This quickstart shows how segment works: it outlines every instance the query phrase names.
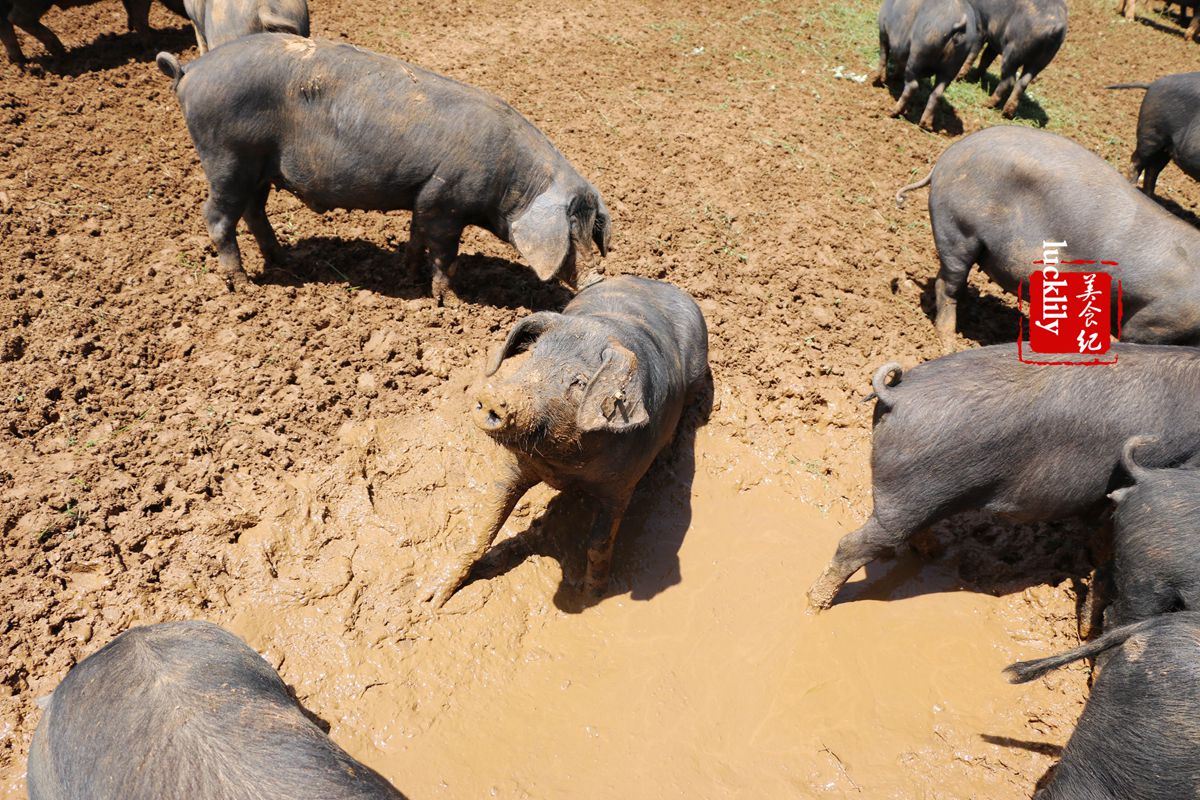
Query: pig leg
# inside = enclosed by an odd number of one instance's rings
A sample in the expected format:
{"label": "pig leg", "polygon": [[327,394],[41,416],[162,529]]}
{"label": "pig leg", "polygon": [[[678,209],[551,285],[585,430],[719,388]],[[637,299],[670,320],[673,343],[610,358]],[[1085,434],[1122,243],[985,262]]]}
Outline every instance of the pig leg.
{"label": "pig leg", "polygon": [[984,48],[978,66],[978,76],[981,86],[985,83],[988,73],[988,69],[998,55],[998,52],[989,41]]}
{"label": "pig leg", "polygon": [[975,239],[958,231],[944,232],[935,227],[935,240],[941,265],[935,284],[936,317],[935,328],[946,354],[953,353],[956,347],[957,302],[965,287],[970,269],[975,264],[980,253],[980,249]]}
{"label": "pig leg", "polygon": [[820,577],[807,592],[810,610],[816,612],[829,608],[838,592],[856,571],[904,543],[914,531],[910,530],[892,531],[885,529],[873,513],[863,526],[839,540],[835,556]]}
{"label": "pig leg", "polygon": [[19,65],[24,63],[24,57],[14,30],[12,24],[0,14],[0,42],[3,46],[9,61]]}
{"label": "pig leg", "polygon": [[938,76],[919,123],[921,127],[929,130],[933,129],[934,116],[937,105],[948,85],[954,79],[954,71],[947,73],[940,73]]}
{"label": "pig leg", "polygon": [[1196,37],[1199,30],[1200,32],[1200,8],[1195,8],[1194,6],[1191,22],[1185,33],[1185,41],[1193,41]]}
{"label": "pig leg", "polygon": [[539,482],[536,477],[530,476],[514,467],[507,479],[495,482],[491,485],[486,504],[486,524],[480,527],[467,551],[453,563],[434,589],[431,599],[435,608],[440,608],[461,586],[468,576],[474,564],[483,557],[514,508],[527,491]]}
{"label": "pig leg", "polygon": [[193,22],[193,27],[197,42],[198,53],[202,56],[206,53],[208,49],[206,41],[199,28]]}
{"label": "pig leg", "polygon": [[587,564],[584,579],[584,591],[589,596],[597,598],[602,597],[607,591],[611,569],[611,563],[616,536],[629,501],[629,496],[615,500],[602,501],[596,512],[587,541]]}
{"label": "pig leg", "polygon": [[462,225],[456,221],[440,220],[426,227],[425,234],[426,248],[431,270],[431,295],[441,305],[454,302],[456,298],[450,286],[450,280],[454,275],[460,240],[463,229]]}
{"label": "pig leg", "polygon": [[1120,0],[1117,10],[1119,14],[1123,14],[1126,20],[1131,21],[1135,19],[1135,4],[1134,0]]}
{"label": "pig leg", "polygon": [[886,34],[880,30],[879,39],[879,51],[880,49],[879,61],[877,70],[872,79],[872,85],[877,86],[884,86],[887,80],[888,40]]}
{"label": "pig leg", "polygon": [[[228,285],[233,288],[245,283],[247,279],[243,267],[236,237],[237,224],[246,209],[254,189],[245,186],[235,178],[227,180],[210,180],[210,195],[203,208],[207,227],[217,252],[221,270]],[[207,174],[236,176],[236,164],[222,164],[209,169],[209,165],[204,165]]]}
{"label": "pig leg", "polygon": [[1170,159],[1169,155],[1165,153],[1159,153],[1145,162],[1142,191],[1148,196],[1153,198],[1155,191],[1157,180],[1161,171],[1166,167]]}
{"label": "pig leg", "polygon": [[1019,67],[1014,58],[1006,54],[1003,59],[1000,80],[993,93],[984,103],[984,107],[995,108],[1002,103],[1006,94],[1010,91],[1017,78],[1016,74]]}
{"label": "pig leg", "polygon": [[276,235],[265,213],[265,207],[272,187],[270,182],[260,189],[247,205],[242,217],[256,241],[264,259],[267,264],[277,263],[282,260],[281,249]]}
{"label": "pig leg", "polygon": [[152,0],[122,0],[127,14],[127,23],[128,29],[144,35],[150,32],[149,19],[149,11]]}
{"label": "pig leg", "polygon": [[18,27],[24,30],[40,42],[53,57],[65,57],[66,51],[60,39],[48,28],[38,21],[23,23],[16,23]]}
{"label": "pig leg", "polygon": [[973,44],[961,68],[956,77],[960,80],[965,79],[982,50],[985,44],[984,37],[980,35]]}
{"label": "pig leg", "polygon": [[906,68],[904,75],[904,87],[900,96],[896,104],[891,113],[891,117],[898,117],[904,113],[912,94],[916,89],[918,85],[918,78],[913,72]]}
{"label": "pig leg", "polygon": [[1028,86],[1035,76],[1033,72],[1025,71],[1015,83],[1011,94],[1002,111],[1003,116],[1010,119],[1015,116],[1020,100]]}

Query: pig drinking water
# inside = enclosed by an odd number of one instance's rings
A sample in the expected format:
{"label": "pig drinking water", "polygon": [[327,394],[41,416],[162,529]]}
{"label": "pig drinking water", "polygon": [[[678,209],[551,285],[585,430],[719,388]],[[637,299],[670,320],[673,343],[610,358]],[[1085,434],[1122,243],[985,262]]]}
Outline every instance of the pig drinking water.
{"label": "pig drinking water", "polygon": [[1039,266],[1047,243],[1067,242],[1054,250],[1061,261],[1080,259],[1117,262],[1116,266],[1059,265],[1060,271],[1105,269],[1113,275],[1113,321],[1117,320],[1115,288],[1120,280],[1123,298],[1122,340],[1126,342],[1200,344],[1200,233],[1134,188],[1104,160],[1066,138],[1019,126],[998,126],[969,135],[944,151],[928,177],[897,192],[898,204],[907,191],[930,184],[929,213],[941,266],[935,286],[937,310],[936,327],[946,353],[955,349],[956,308],[971,268],[975,263],[1010,293]]}
{"label": "pig drinking water", "polygon": [[[965,510],[978,509],[999,513],[1020,521],[1042,521],[1073,516],[1102,509],[1107,494],[1126,479],[1120,465],[1123,444],[1136,433],[1157,437],[1158,441],[1138,451],[1144,465],[1156,467],[1179,465],[1200,451],[1200,349],[1115,343],[1109,353],[1117,358],[1116,365],[1099,367],[1044,366],[1022,363],[1013,344],[964,351],[927,362],[902,373],[897,363],[883,365],[872,378],[876,400],[871,460],[874,509],[867,521],[857,530],[842,537],[833,560],[808,593],[811,608],[827,609],[842,586],[858,569],[900,546],[929,525]],[[894,385],[886,383],[891,374],[898,376]]]}
{"label": "pig drinking water", "polygon": [[30,800],[163,800],[168,797],[195,800],[257,800],[265,798],[300,800],[403,800],[403,796],[373,771],[348,755],[305,715],[271,665],[235,636],[212,623],[187,620],[130,629],[71,669],[52,695],[33,738],[29,754],[27,783]]}
{"label": "pig drinking water", "polygon": [[959,72],[979,35],[975,11],[965,0],[950,0],[934,3],[917,0],[884,0],[878,16],[880,50],[879,65],[874,78],[875,85],[882,86],[887,81],[889,55],[897,66],[897,71],[903,74],[904,88],[892,112],[892,117],[903,114],[920,79],[935,75],[935,83],[920,120],[921,127],[932,128],[936,105],[948,85]]}
{"label": "pig drinking water", "polygon": [[[39,20],[53,7],[67,7],[90,4],[98,0],[0,0],[0,40],[10,61],[21,65],[25,59],[14,31],[14,25],[28,33],[40,42],[52,56],[59,57],[65,55],[66,50],[59,37]],[[128,29],[143,34],[151,32],[148,19],[151,0],[121,0],[126,10]],[[181,0],[162,0],[164,6],[180,16],[187,16]]]}
{"label": "pig drinking water", "polygon": [[1155,445],[1154,440],[1135,436],[1127,442],[1122,455],[1123,466],[1134,481],[1133,485],[1115,490],[1110,496],[1116,504],[1113,522],[1114,578],[1117,597],[1104,616],[1106,625],[1122,625],[1180,609],[1200,611],[1200,470],[1193,468],[1171,469],[1147,469],[1137,462],[1134,450]]}
{"label": "pig drinking water", "polygon": [[158,65],[172,80],[210,186],[203,214],[229,284],[245,282],[236,236],[237,221],[244,219],[268,262],[278,256],[279,245],[264,210],[272,185],[291,191],[313,209],[349,208],[375,210],[410,209],[414,212],[405,262],[414,276],[431,266],[433,294],[439,298],[447,294],[463,228],[474,224],[513,244],[543,281],[558,276],[573,285],[578,261],[590,263],[595,248],[606,256],[610,232],[609,215],[599,195],[539,130],[498,97],[407,63],[346,44],[311,40],[282,33],[265,33],[233,40],[183,67],[168,53],[159,54]]}
{"label": "pig drinking water", "polygon": [[[1200,71],[1166,76],[1151,83],[1134,83],[1110,85],[1107,89],[1142,89],[1146,90],[1139,112],[1137,131],[1137,144],[1131,158],[1129,179],[1134,185],[1144,172],[1143,191],[1153,197],[1159,173],[1172,160],[1190,177],[1200,181]],[[1200,20],[1199,14],[1193,19]]]}
{"label": "pig drinking water", "polygon": [[1200,712],[1200,614],[1181,611],[1118,628],[1080,647],[1052,657],[1014,664],[1006,669],[1014,683],[1029,682],[1061,666],[1085,657],[1106,656],[1080,719],[1047,783],[1034,796],[1034,800],[1159,800],[1200,797],[1200,730],[1195,721]]}
{"label": "pig drinking water", "polygon": [[309,13],[306,0],[183,0],[187,14],[195,29],[198,47],[201,55],[211,49],[243,36],[264,32],[282,32],[307,37],[309,33]]}
{"label": "pig drinking water", "polygon": [[963,77],[982,50],[979,66],[979,77],[982,82],[992,61],[999,55],[1002,59],[1000,80],[985,106],[995,107],[1003,103],[1003,116],[1012,118],[1027,87],[1051,61],[1063,43],[1067,29],[1067,5],[1065,0],[969,0],[979,16],[981,35],[965,62],[959,77]]}
{"label": "pig drinking water", "polygon": [[460,586],[526,491],[541,481],[559,490],[576,488],[593,498],[597,506],[587,542],[586,593],[599,597],[606,591],[614,540],[634,488],[660,451],[671,441],[686,403],[700,389],[708,373],[706,323],[698,306],[685,292],[665,283],[624,275],[584,288],[561,313],[537,312],[519,321],[487,365],[484,384],[477,394],[473,414],[474,423],[505,448],[506,459],[491,482],[490,513],[487,523],[477,531],[472,545],[453,566],[437,590],[435,602],[440,605]]}

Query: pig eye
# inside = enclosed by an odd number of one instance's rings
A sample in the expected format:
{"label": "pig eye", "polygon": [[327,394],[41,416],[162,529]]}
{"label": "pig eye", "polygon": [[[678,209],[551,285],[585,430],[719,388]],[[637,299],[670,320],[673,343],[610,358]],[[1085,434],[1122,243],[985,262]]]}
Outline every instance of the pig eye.
{"label": "pig eye", "polygon": [[586,388],[589,379],[583,375],[576,375],[572,380],[570,386],[573,387]]}

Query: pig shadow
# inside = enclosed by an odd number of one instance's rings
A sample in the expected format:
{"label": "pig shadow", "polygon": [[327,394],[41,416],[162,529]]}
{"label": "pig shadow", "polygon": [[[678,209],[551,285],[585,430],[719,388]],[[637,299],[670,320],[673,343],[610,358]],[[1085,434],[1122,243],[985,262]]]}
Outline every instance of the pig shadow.
{"label": "pig shadow", "polygon": [[[953,106],[944,95],[939,100],[935,109],[933,132],[939,132],[949,136],[960,136],[964,131],[964,125]],[[902,118],[917,126],[933,88],[929,80],[921,80]],[[886,80],[886,86],[894,102],[898,100],[903,88],[902,78],[895,76]]]}
{"label": "pig shadow", "polygon": [[[1022,119],[1032,121],[1038,128],[1045,128],[1049,121],[1049,117],[1039,102],[1031,97],[1027,90],[1022,95],[1013,119]],[[985,97],[990,97],[994,92],[1000,81],[999,75],[990,71],[982,75],[976,65],[963,80],[969,83],[979,83]],[[1002,99],[1001,105],[992,109],[998,116],[1008,98],[1007,94]]]}
{"label": "pig shadow", "polygon": [[[39,70],[61,76],[79,76],[87,73],[107,71],[131,62],[153,62],[160,51],[180,53],[196,45],[194,32],[189,24],[174,27],[156,29],[146,36],[135,32],[102,34],[87,44],[69,49],[63,57],[58,58],[44,53],[31,59],[26,67],[34,74]],[[34,42],[30,37],[24,37],[21,43]],[[169,86],[169,80],[163,75],[163,86]]]}
{"label": "pig shadow", "polygon": [[[1182,39],[1186,37],[1186,31],[1185,27],[1176,27],[1175,25],[1165,24],[1155,19],[1149,18],[1142,16],[1137,16],[1137,22],[1142,25],[1164,33],[1172,35]],[[1185,26],[1185,22],[1191,20],[1180,13],[1177,18],[1177,24],[1180,26]],[[1174,16],[1162,12],[1158,12],[1161,18],[1169,20]]]}
{"label": "pig shadow", "polygon": [[1077,595],[1083,595],[1083,581],[1102,559],[1096,550],[1096,532],[1104,527],[1099,519],[1088,521],[1080,519],[1028,524],[1011,523],[985,511],[966,512],[935,524],[927,534],[916,536],[889,561],[883,559],[867,565],[865,578],[849,582],[839,596],[839,603],[861,600],[891,601],[944,592],[967,591],[1002,596],[1040,585],[1056,585],[1068,579],[1073,581]]}
{"label": "pig shadow", "polygon": [[1037,742],[1017,739],[1009,737],[986,734],[980,734],[980,738],[986,742],[1003,747],[1017,748],[1055,758],[1061,757],[1063,746],[1045,742]]}
{"label": "pig shadow", "polygon": [[[968,284],[957,306],[957,329],[962,336],[981,345],[986,345],[1015,342],[1024,322],[1024,316],[1002,299],[990,294],[983,294],[975,287]],[[932,325],[936,318],[935,278],[931,278],[923,285],[920,300],[921,308]]]}
{"label": "pig shadow", "polygon": [[1195,227],[1200,227],[1200,217],[1190,210],[1167,198],[1160,194],[1156,194],[1154,198],[1159,205],[1176,216]]}
{"label": "pig shadow", "polygon": [[532,556],[548,556],[559,562],[563,578],[553,598],[557,608],[568,613],[579,613],[609,597],[629,592],[631,600],[648,600],[682,581],[678,552],[691,523],[691,489],[695,473],[695,442],[699,429],[708,423],[713,403],[713,380],[710,372],[696,397],[683,412],[674,441],[663,450],[639,483],[617,535],[610,587],[602,598],[589,597],[579,590],[585,568],[584,533],[591,528],[593,501],[578,491],[562,491],[547,506],[546,511],[532,522],[528,529],[494,546],[473,569],[467,581],[493,578],[506,573]]}
{"label": "pig shadow", "polygon": [[[384,248],[366,240],[331,237],[312,237],[283,248],[284,261],[269,266],[252,279],[255,283],[296,287],[311,283],[345,283],[351,289],[365,289],[386,296],[403,299],[430,298],[429,278],[427,274],[415,281],[404,264],[404,247]],[[561,309],[571,298],[572,292],[557,282],[542,283],[528,267],[517,262],[476,254],[459,256],[451,287],[459,299],[468,304],[483,304],[514,309]]]}

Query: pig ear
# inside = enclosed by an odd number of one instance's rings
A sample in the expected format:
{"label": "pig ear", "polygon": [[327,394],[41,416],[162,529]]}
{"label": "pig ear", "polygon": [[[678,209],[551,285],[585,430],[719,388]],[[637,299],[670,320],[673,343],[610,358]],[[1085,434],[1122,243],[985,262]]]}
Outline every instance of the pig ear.
{"label": "pig ear", "polygon": [[611,218],[607,209],[598,197],[598,206],[593,229],[593,239],[602,257],[607,257],[610,247]]}
{"label": "pig ear", "polygon": [[603,430],[618,432],[638,427],[647,423],[649,419],[644,403],[644,388],[638,373],[637,357],[631,351],[613,341],[604,350],[601,367],[591,379],[580,402],[577,414],[577,424],[580,430],[585,432]]}
{"label": "pig ear", "polygon": [[540,336],[561,318],[561,314],[553,312],[536,312],[517,322],[511,330],[503,346],[493,354],[485,370],[485,376],[491,376],[497,371],[504,360],[510,357],[523,347]]}
{"label": "pig ear", "polygon": [[525,211],[510,224],[510,235],[512,243],[527,261],[541,281],[547,281],[557,273],[568,255],[570,243],[570,227],[568,219],[568,205],[558,194],[547,191],[535,198]]}

